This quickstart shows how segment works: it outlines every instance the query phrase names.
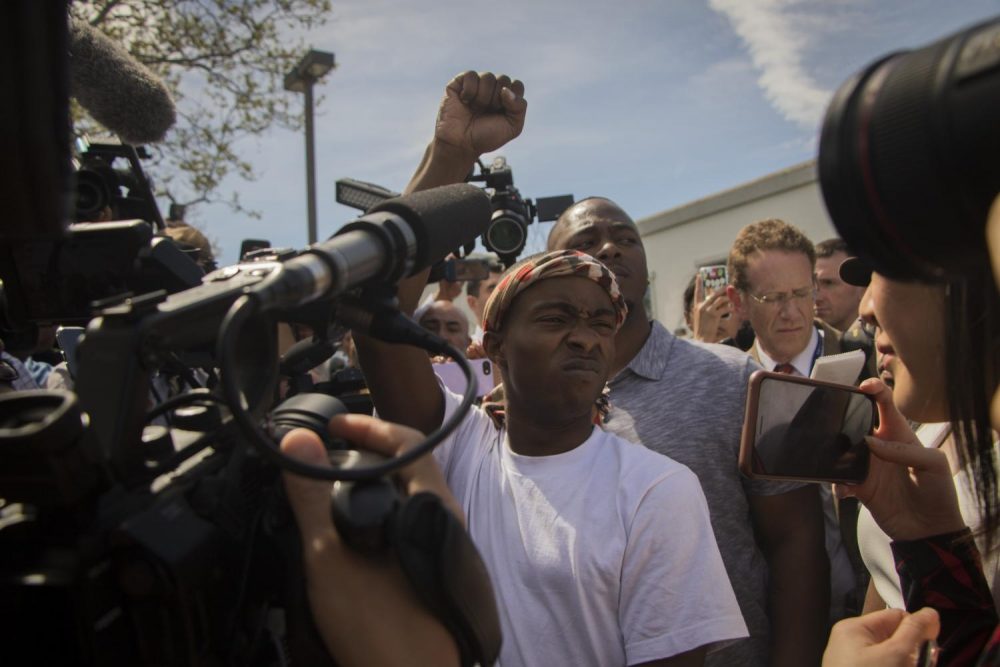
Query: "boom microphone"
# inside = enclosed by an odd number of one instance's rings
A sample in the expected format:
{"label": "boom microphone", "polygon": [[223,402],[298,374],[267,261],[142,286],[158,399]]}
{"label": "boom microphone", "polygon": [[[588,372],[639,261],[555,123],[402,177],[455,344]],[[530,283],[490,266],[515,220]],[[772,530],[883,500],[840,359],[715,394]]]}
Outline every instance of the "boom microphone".
{"label": "boom microphone", "polygon": [[172,98],[164,83],[120,46],[103,34],[81,21],[73,20],[70,27],[70,82],[71,94],[97,121],[116,134],[126,143],[139,144],[160,141],[176,121],[176,109]]}
{"label": "boom microphone", "polygon": [[478,187],[463,183],[436,188],[384,201],[371,209],[368,214],[347,225],[327,241],[312,246],[301,255],[282,264],[280,269],[252,289],[264,308],[296,306],[372,282],[392,283],[425,269],[462,245],[472,242],[485,231],[490,221],[492,210],[488,196]]}

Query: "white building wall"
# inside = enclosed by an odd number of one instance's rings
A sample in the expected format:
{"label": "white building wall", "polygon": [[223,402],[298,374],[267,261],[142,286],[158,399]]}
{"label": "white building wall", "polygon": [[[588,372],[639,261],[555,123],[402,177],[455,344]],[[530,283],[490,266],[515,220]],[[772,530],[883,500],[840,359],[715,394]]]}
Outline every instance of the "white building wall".
{"label": "white building wall", "polygon": [[742,227],[755,221],[768,218],[779,218],[800,228],[814,243],[837,236],[824,206],[815,173],[815,162],[811,161],[766,176],[760,179],[637,221],[645,247],[650,271],[652,316],[672,330],[683,325],[683,290],[698,266],[725,262],[731,244]]}

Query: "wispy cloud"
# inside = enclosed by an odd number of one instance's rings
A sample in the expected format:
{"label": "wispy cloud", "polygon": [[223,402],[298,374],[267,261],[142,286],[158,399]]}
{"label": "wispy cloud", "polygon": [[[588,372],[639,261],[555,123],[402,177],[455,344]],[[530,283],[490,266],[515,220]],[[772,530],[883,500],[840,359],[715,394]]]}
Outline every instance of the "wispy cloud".
{"label": "wispy cloud", "polygon": [[796,0],[709,0],[709,5],[713,10],[726,17],[747,47],[755,67],[759,72],[758,83],[767,99],[783,117],[804,127],[813,128],[817,125],[831,93],[818,85],[806,70],[803,64],[805,51],[810,37],[806,21],[796,21],[790,11]]}

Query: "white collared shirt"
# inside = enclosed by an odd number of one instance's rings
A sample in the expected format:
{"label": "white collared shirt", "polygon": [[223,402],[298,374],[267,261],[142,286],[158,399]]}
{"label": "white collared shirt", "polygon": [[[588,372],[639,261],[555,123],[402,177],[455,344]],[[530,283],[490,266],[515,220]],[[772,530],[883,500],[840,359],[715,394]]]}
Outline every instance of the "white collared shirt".
{"label": "white collared shirt", "polygon": [[[811,372],[814,359],[820,356],[815,353],[817,345],[821,345],[822,341],[816,326],[812,326],[812,332],[809,344],[807,344],[803,350],[789,362],[795,368],[796,374],[805,377],[809,377]],[[765,370],[773,371],[779,362],[774,361],[761,347],[758,339],[754,342],[761,364]]]}

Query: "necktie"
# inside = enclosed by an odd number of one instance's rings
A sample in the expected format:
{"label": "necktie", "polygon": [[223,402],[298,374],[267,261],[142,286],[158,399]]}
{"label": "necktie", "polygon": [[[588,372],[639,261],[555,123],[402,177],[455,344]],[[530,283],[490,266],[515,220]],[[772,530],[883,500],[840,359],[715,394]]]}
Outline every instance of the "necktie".
{"label": "necktie", "polygon": [[796,371],[795,367],[789,363],[780,363],[775,366],[774,372],[785,374],[794,374]]}

